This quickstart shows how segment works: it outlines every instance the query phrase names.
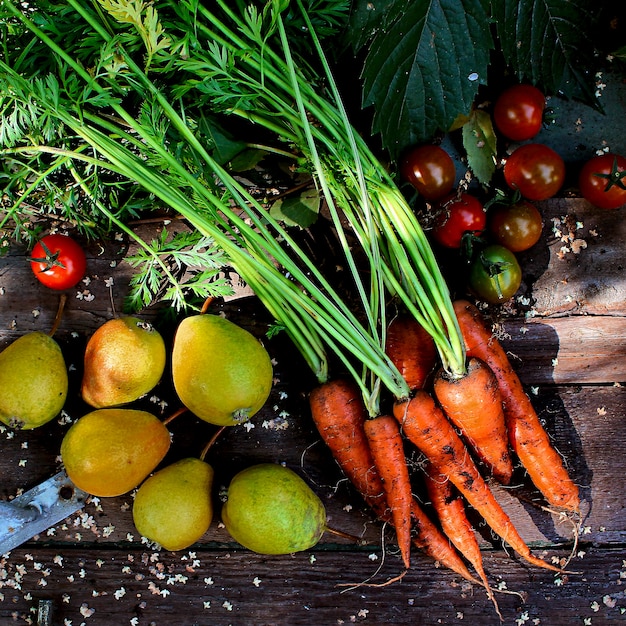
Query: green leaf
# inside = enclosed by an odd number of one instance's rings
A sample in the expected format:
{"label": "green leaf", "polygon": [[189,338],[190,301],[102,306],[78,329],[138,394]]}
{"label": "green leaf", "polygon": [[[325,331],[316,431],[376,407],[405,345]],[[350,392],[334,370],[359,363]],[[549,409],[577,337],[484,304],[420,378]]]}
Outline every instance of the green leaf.
{"label": "green leaf", "polygon": [[597,106],[597,100],[594,95],[593,76],[584,68],[592,68],[596,64],[592,61],[593,45],[588,36],[596,7],[588,0],[501,0],[493,4],[493,16],[497,26],[497,33],[506,62],[510,65],[520,81],[526,81],[539,86],[548,94],[562,93],[565,97],[578,99]]}
{"label": "green leaf", "polygon": [[306,228],[312,225],[317,219],[321,204],[321,198],[317,189],[309,189],[297,196],[290,196],[276,201],[271,208],[270,213],[274,218],[283,221],[288,225]]}
{"label": "green leaf", "polygon": [[463,145],[466,152],[469,166],[477,180],[483,185],[488,185],[496,169],[497,140],[490,115],[484,111],[476,109],[471,113],[469,120],[462,128]]}
{"label": "green leaf", "polygon": [[263,150],[255,148],[248,148],[250,149],[243,150],[232,159],[230,161],[229,165],[231,170],[235,172],[244,172],[252,169],[260,163],[267,154],[267,152]]}
{"label": "green leaf", "polygon": [[214,158],[222,165],[232,160],[246,148],[246,142],[234,138],[231,134],[221,127],[217,121],[207,116],[203,116],[200,120],[199,127],[202,134],[207,140]]}
{"label": "green leaf", "polygon": [[626,61],[626,46],[623,46],[615,51],[613,54],[614,57],[622,61],[622,62]]}
{"label": "green leaf", "polygon": [[373,106],[373,131],[381,134],[383,144],[394,157],[407,145],[426,141],[438,131],[447,131],[459,114],[469,114],[480,84],[486,82],[490,51],[493,47],[487,0],[430,0],[407,3],[403,0],[358,0],[351,19],[350,34],[354,49],[362,47],[370,36],[362,73],[363,85],[363,107]]}

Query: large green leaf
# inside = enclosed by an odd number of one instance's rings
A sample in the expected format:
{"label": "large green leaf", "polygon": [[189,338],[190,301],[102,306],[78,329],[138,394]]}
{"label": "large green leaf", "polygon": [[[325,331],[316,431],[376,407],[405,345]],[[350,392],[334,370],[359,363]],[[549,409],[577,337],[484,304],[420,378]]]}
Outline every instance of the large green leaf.
{"label": "large green leaf", "polygon": [[558,94],[598,106],[594,93],[593,46],[588,35],[594,16],[591,11],[591,0],[415,0],[354,0],[347,37],[351,47],[364,58],[362,70],[362,105],[373,110],[373,132],[380,133],[382,142],[394,158],[405,146],[430,140],[436,132],[448,130],[458,115],[468,115],[481,83],[485,83],[495,43],[501,50],[504,61],[519,80],[538,85],[548,94]]}
{"label": "large green leaf", "polygon": [[363,84],[363,106],[373,106],[373,131],[381,134],[383,143],[394,156],[406,145],[423,141],[438,131],[448,129],[459,114],[469,114],[480,83],[486,82],[489,53],[493,46],[488,11],[488,2],[483,0],[357,0],[351,19],[351,42],[356,49],[368,45],[362,74]]}
{"label": "large green leaf", "polygon": [[506,61],[520,79],[539,85],[549,94],[561,93],[568,98],[576,98],[591,104],[597,104],[593,92],[592,69],[594,65],[591,56],[593,45],[588,36],[594,16],[590,0],[501,0],[493,3],[493,16],[497,26],[497,34]]}

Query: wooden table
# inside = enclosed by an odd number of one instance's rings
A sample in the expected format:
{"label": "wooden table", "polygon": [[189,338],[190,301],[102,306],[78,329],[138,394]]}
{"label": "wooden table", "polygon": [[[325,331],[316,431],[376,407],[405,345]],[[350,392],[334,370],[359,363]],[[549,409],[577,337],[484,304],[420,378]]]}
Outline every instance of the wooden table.
{"label": "wooden table", "polygon": [[[412,567],[403,579],[386,587],[379,585],[402,571],[392,531],[375,521],[320,441],[308,413],[307,392],[316,384],[297,353],[282,336],[265,341],[275,362],[276,380],[269,402],[248,426],[228,430],[219,438],[207,459],[216,469],[216,516],[208,533],[193,548],[175,553],[158,550],[140,537],[132,524],[132,495],[90,500],[82,511],[0,559],[0,625],[36,623],[39,601],[52,601],[52,625],[283,626],[353,624],[499,624],[499,620],[484,592],[415,551]],[[602,213],[564,190],[561,197],[540,204],[545,223],[543,240],[520,258],[524,271],[524,298],[497,314],[494,329],[504,343],[540,415],[580,489],[584,511],[579,541],[569,567],[576,573],[560,575],[528,566],[496,543],[478,519],[476,525],[488,574],[494,586],[514,593],[497,593],[504,623],[517,626],[626,623],[626,419],[626,316],[623,244],[626,239],[624,209]],[[123,260],[128,250],[123,242],[88,243],[88,280],[71,292],[57,336],[69,365],[70,395],[61,419],[29,433],[0,428],[0,497],[7,500],[45,480],[60,468],[59,445],[70,423],[89,410],[79,397],[83,350],[91,332],[120,311],[132,270]],[[313,550],[287,556],[259,556],[243,549],[230,539],[219,520],[219,493],[238,469],[262,461],[281,462],[299,472],[323,499],[331,526],[364,538],[365,546],[327,534]],[[26,262],[27,251],[14,245],[0,261],[0,349],[27,331],[50,329],[59,296],[36,283]],[[498,498],[536,555],[565,559],[572,550],[571,526],[541,508],[537,495],[519,472],[512,489],[495,488]],[[215,429],[187,413],[170,423],[174,441],[166,462],[198,453]],[[262,337],[271,321],[253,297],[214,305],[216,310]],[[153,393],[136,404],[164,418],[178,407],[167,375]],[[174,325],[162,308],[143,312],[171,343]],[[587,156],[600,137],[587,141]],[[573,112],[570,127],[580,126]]]}

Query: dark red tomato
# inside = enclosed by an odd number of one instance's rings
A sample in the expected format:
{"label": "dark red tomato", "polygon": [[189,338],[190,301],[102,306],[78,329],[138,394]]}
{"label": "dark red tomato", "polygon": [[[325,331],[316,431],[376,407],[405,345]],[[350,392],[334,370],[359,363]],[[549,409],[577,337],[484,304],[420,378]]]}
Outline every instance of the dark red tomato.
{"label": "dark red tomato", "polygon": [[504,166],[504,177],[509,187],[520,192],[524,198],[534,201],[540,201],[554,196],[562,186],[565,178],[565,165],[560,155],[551,148],[543,144],[537,143],[530,143],[518,147],[507,159]]}
{"label": "dark red tomato", "polygon": [[497,128],[507,138],[516,141],[524,141],[535,137],[541,129],[543,121],[543,115],[545,107],[545,98],[543,93],[533,85],[521,84],[512,86],[503,92],[496,100],[493,111],[493,118]]}
{"label": "dark red tomato", "polygon": [[526,201],[522,200],[514,204],[508,205],[496,205],[488,210],[488,229],[494,241],[514,252],[519,252],[527,250],[537,243],[541,235],[543,226],[541,214],[536,206]]}
{"label": "dark red tomato", "polygon": [[59,234],[52,234],[44,237],[34,246],[30,260],[32,270],[39,281],[50,289],[63,290],[75,286],[85,274],[86,266],[86,259],[84,251],[78,243],[70,237]]}
{"label": "dark red tomato", "polygon": [[492,304],[500,304],[510,299],[520,287],[522,274],[520,266],[513,252],[500,245],[494,244],[487,247],[476,254],[471,263],[469,273],[469,288],[479,299]]}
{"label": "dark red tomato", "polygon": [[596,207],[604,209],[614,209],[626,205],[626,158],[622,156],[609,153],[594,157],[585,163],[579,175],[579,188],[584,198]]}
{"label": "dark red tomato", "polygon": [[432,233],[433,238],[441,245],[448,248],[460,248],[465,234],[470,233],[478,235],[484,232],[486,225],[486,214],[482,203],[475,197],[467,193],[449,195],[440,205],[441,212],[433,228]]}
{"label": "dark red tomato", "polygon": [[456,180],[456,170],[454,162],[448,153],[441,146],[427,144],[415,147],[408,152],[401,161],[400,172],[404,179],[415,187],[419,194],[429,201],[437,201],[451,192]]}

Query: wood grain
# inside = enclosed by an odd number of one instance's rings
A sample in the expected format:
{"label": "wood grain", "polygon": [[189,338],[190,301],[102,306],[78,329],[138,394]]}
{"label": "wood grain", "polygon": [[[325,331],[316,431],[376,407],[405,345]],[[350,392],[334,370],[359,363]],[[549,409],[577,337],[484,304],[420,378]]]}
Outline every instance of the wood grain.
{"label": "wood grain", "polygon": [[[215,518],[207,534],[187,552],[169,553],[143,542],[132,524],[132,493],[118,498],[92,499],[82,511],[0,560],[0,624],[34,623],[38,599],[52,599],[55,625],[84,624],[292,626],[302,624],[499,624],[499,620],[484,593],[417,553],[410,571],[400,582],[384,587],[357,585],[368,580],[378,585],[402,570],[392,532],[372,517],[321,442],[308,413],[307,393],[317,382],[285,337],[265,338],[271,319],[253,297],[213,305],[216,310],[263,338],[275,362],[276,377],[270,400],[249,426],[230,429],[219,438],[208,459],[216,469]],[[618,212],[595,213],[582,200],[562,198],[542,204],[546,226],[542,241],[522,259],[525,275],[524,298],[493,313],[494,331],[505,346],[541,418],[581,490],[584,514],[577,552],[570,566],[577,574],[562,576],[530,568],[508,554],[478,519],[473,518],[491,580],[524,595],[497,594],[506,624],[609,624],[626,620],[623,581],[626,577],[626,471],[623,452],[626,447],[626,349],[626,311],[622,245],[625,233]],[[89,410],[79,397],[83,348],[94,329],[121,310],[132,270],[123,259],[129,246],[115,241],[102,246],[88,243],[88,280],[71,292],[57,337],[69,365],[70,393],[63,418],[33,432],[15,432],[0,427],[0,498],[7,500],[43,480],[60,468],[59,445],[70,422]],[[363,539],[365,546],[327,534],[312,551],[283,557],[265,557],[240,549],[219,522],[219,494],[236,470],[261,461],[286,463],[308,480],[327,506],[330,525]],[[25,332],[50,329],[60,295],[41,287],[29,271],[26,250],[14,245],[0,261],[0,349]],[[542,501],[519,467],[510,488],[495,487],[496,496],[537,555],[564,559],[571,550],[572,525],[542,508]],[[198,453],[215,428],[188,414],[171,422],[173,445],[166,462]],[[153,393],[136,404],[164,417],[179,406],[167,375]],[[142,312],[171,342],[175,326],[164,307]],[[554,229],[565,226],[583,241],[578,252],[566,252]],[[421,461],[418,452],[406,447],[413,467]],[[425,497],[417,474],[413,486],[418,497]]]}

